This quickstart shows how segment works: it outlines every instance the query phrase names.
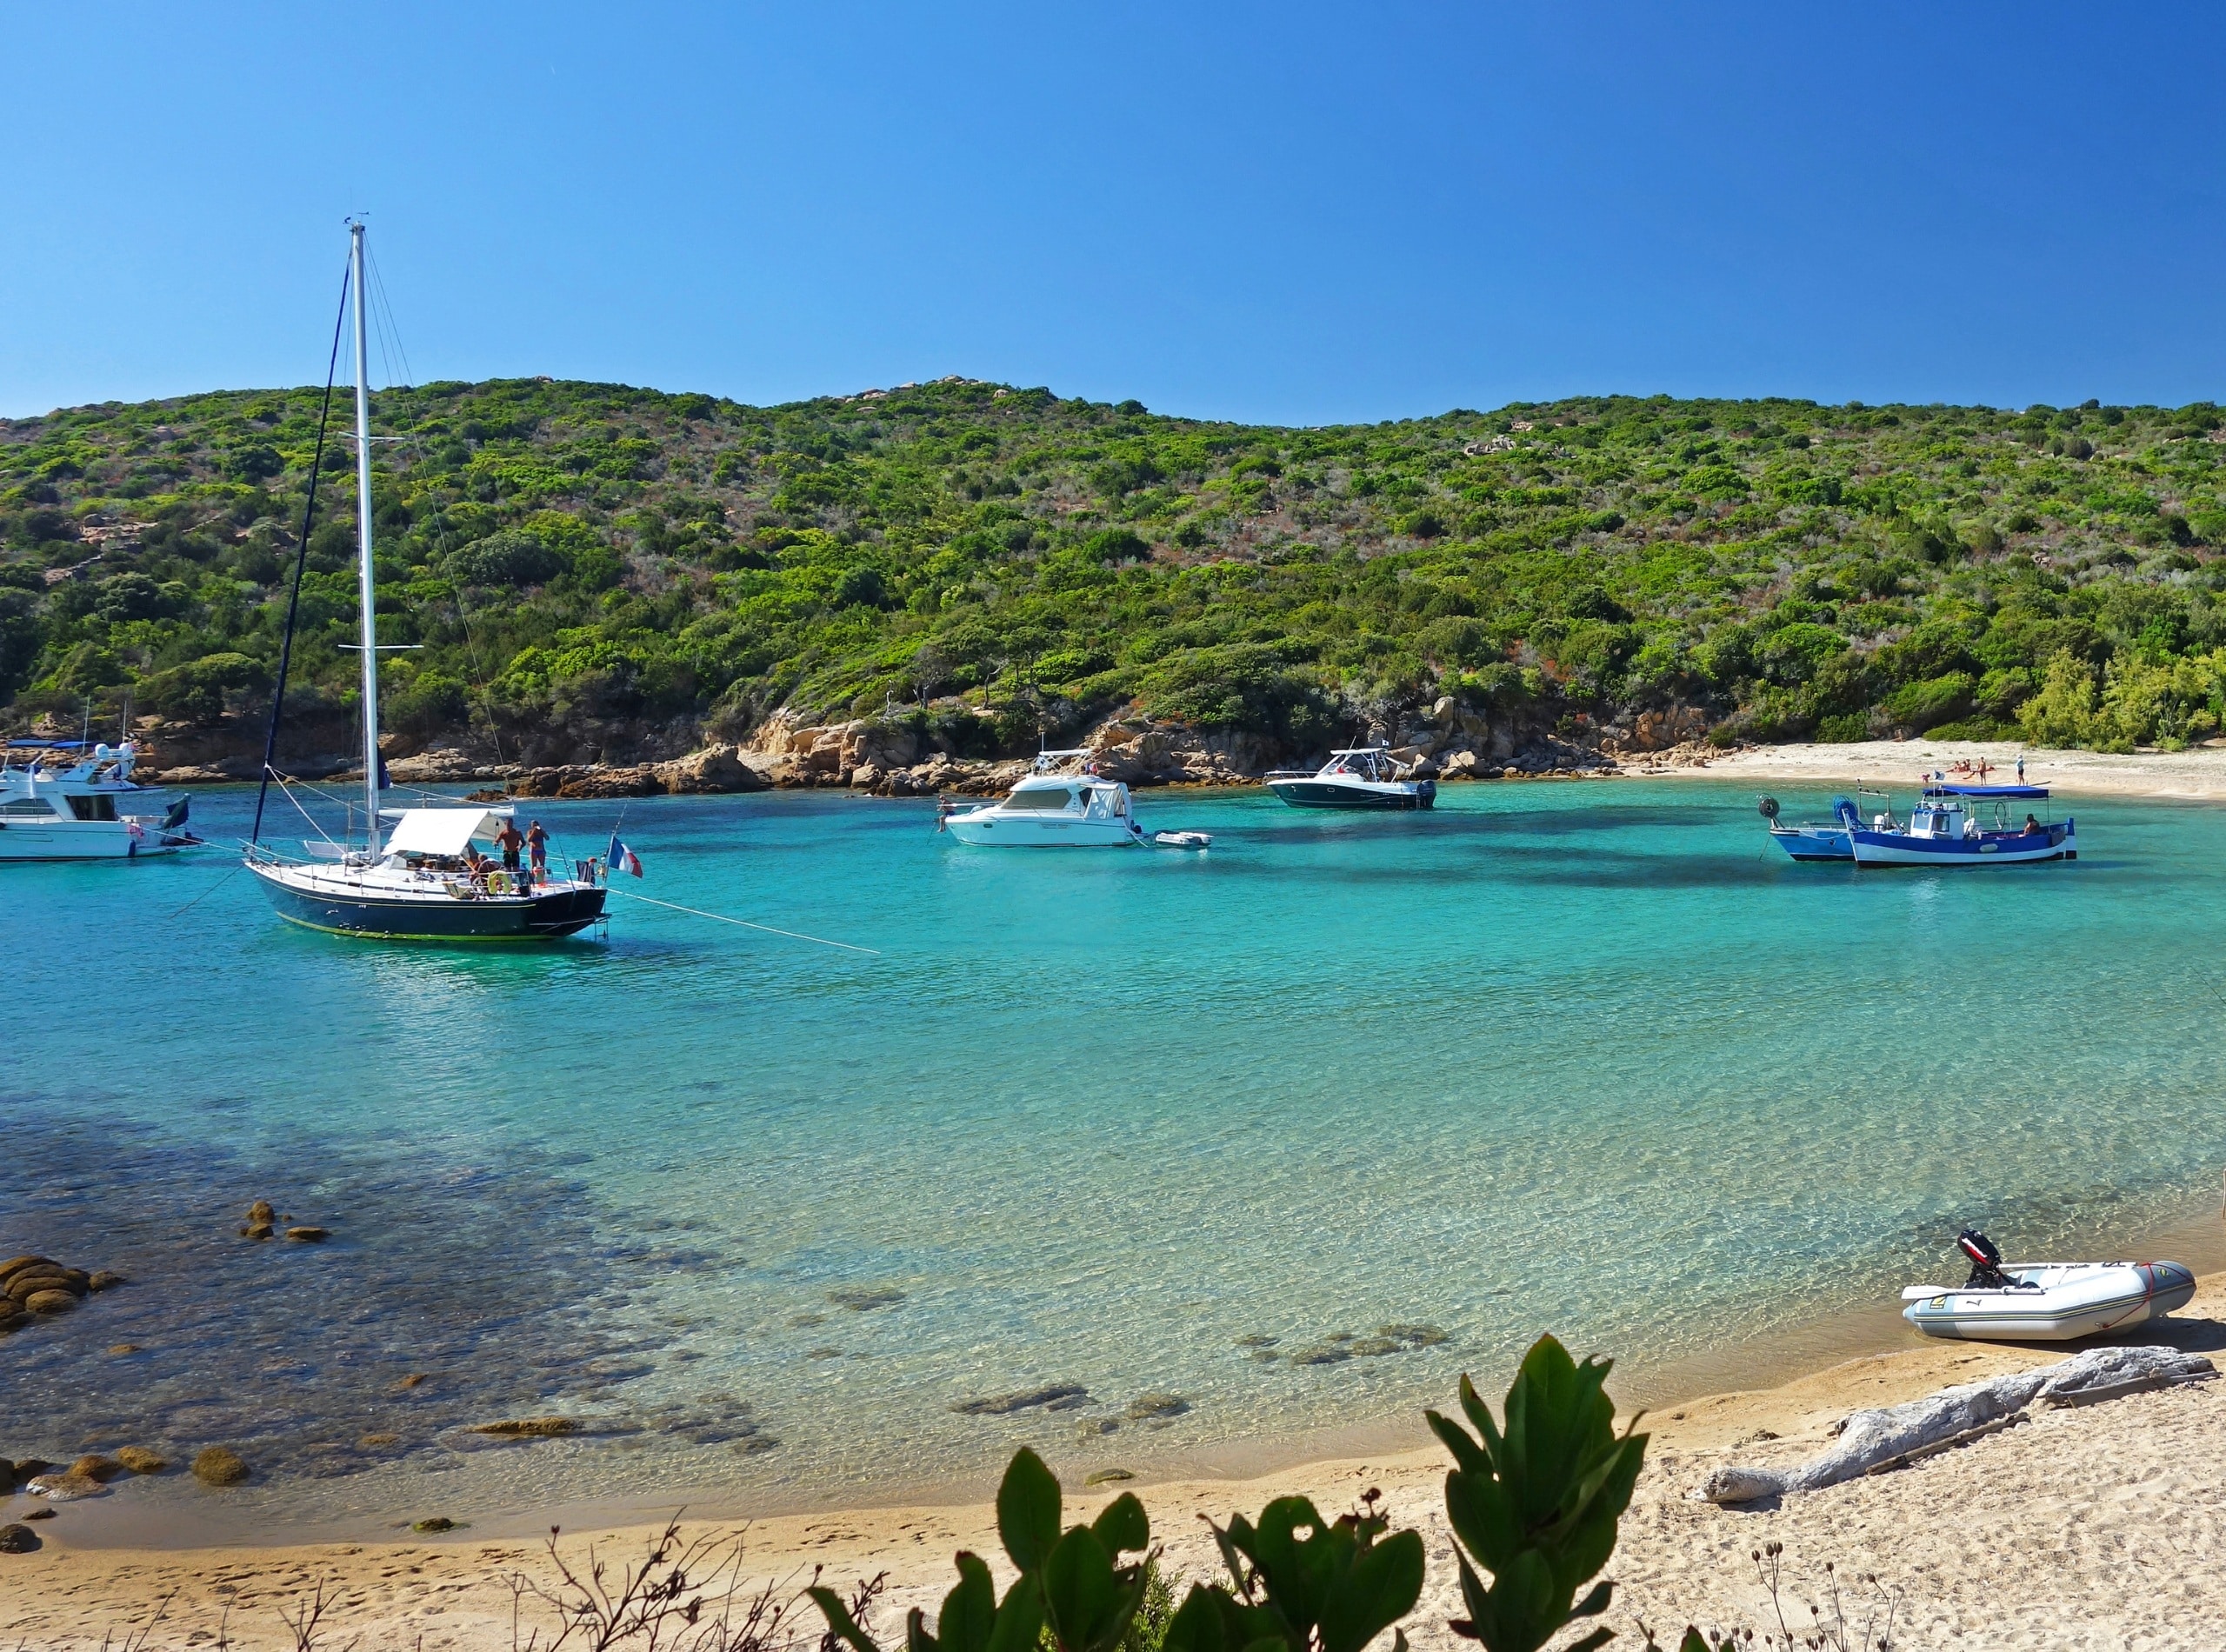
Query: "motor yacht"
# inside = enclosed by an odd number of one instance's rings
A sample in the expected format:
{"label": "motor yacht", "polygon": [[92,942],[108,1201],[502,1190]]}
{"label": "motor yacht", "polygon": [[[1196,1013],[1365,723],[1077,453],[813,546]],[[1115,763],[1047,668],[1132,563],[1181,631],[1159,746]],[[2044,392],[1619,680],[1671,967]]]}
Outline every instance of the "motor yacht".
{"label": "motor yacht", "polygon": [[1433,806],[1436,788],[1434,781],[1405,778],[1384,746],[1334,750],[1319,770],[1273,770],[1263,782],[1285,803],[1296,808],[1427,809]]}
{"label": "motor yacht", "polygon": [[968,807],[939,803],[937,830],[947,830],[962,843],[980,846],[1055,847],[1139,847],[1150,841],[1133,816],[1130,790],[1124,783],[1097,776],[1086,748],[1043,752],[1007,796],[992,804]]}
{"label": "motor yacht", "polygon": [[[23,740],[8,743],[11,748],[36,752],[27,767],[0,761],[0,861],[59,861],[127,859],[171,853],[201,843],[187,826],[190,796],[177,797],[158,813],[132,812],[133,803],[158,801],[163,794],[131,780],[137,749],[129,740],[121,746]],[[85,754],[62,769],[49,769],[43,760],[49,755]]]}

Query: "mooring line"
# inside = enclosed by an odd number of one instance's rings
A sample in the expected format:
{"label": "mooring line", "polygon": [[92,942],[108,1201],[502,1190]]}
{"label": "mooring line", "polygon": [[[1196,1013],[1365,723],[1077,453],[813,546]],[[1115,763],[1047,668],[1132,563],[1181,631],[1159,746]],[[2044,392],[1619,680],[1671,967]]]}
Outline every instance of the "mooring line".
{"label": "mooring line", "polygon": [[609,889],[609,893],[628,899],[694,916],[820,945],[878,956],[883,955],[876,949],[779,929],[616,889]]}

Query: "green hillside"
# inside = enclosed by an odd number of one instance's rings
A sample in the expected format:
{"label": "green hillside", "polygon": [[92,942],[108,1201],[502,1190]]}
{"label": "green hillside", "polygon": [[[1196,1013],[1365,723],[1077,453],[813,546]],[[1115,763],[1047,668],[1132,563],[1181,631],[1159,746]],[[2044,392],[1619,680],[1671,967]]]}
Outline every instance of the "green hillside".
{"label": "green hillside", "polygon": [[[1724,738],[1837,740],[1933,729],[2100,746],[2182,743],[2217,730],[2226,676],[2226,471],[2216,407],[1992,410],[1592,397],[1366,426],[1295,430],[1200,422],[954,379],[768,409],[606,385],[514,380],[380,391],[375,501],[383,638],[424,647],[390,657],[390,726],[424,737],[539,728],[600,750],[747,729],[783,704],[830,717],[906,710],[983,746],[990,727],[956,707],[985,706],[1013,749],[1123,710],[1312,748],[1445,694],[1568,737],[1673,703],[1703,706]],[[0,711],[11,726],[120,702],[186,721],[254,715],[275,662],[319,396],[297,389],[84,407],[0,426]],[[336,709],[353,694],[353,458],[335,442],[309,555],[296,669],[304,703]]]}

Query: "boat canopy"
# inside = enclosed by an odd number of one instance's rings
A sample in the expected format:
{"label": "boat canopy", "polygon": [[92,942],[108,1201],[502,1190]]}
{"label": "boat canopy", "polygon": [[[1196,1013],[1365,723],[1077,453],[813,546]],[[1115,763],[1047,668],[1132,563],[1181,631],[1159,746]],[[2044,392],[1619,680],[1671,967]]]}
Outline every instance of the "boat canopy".
{"label": "boat canopy", "polygon": [[1991,786],[1935,783],[1925,787],[1925,796],[1931,796],[2044,800],[2049,796],[2049,789],[2039,786],[2020,785]]}
{"label": "boat canopy", "polygon": [[508,817],[508,811],[467,808],[425,808],[403,810],[386,844],[387,854],[408,853],[447,857],[459,856],[475,836],[492,840],[499,827],[495,823]]}

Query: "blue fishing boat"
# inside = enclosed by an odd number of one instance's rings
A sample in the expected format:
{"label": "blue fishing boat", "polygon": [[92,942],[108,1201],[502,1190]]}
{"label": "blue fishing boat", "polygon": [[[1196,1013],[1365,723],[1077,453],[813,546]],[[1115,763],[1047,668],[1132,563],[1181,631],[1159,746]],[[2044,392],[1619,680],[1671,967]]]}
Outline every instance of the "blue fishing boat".
{"label": "blue fishing boat", "polygon": [[1982,865],[2077,858],[2074,821],[2043,823],[2037,813],[2026,809],[2022,822],[2016,818],[2019,804],[2046,801],[2050,796],[2046,787],[1956,785],[1936,782],[1926,787],[1907,822],[1896,821],[1889,809],[1865,823],[1849,803],[1841,815],[1856,867]]}

